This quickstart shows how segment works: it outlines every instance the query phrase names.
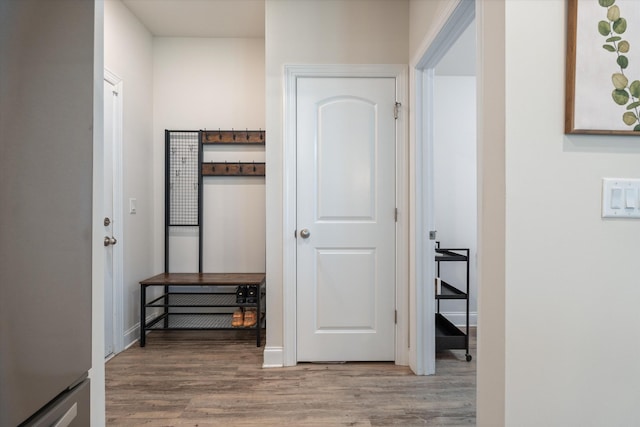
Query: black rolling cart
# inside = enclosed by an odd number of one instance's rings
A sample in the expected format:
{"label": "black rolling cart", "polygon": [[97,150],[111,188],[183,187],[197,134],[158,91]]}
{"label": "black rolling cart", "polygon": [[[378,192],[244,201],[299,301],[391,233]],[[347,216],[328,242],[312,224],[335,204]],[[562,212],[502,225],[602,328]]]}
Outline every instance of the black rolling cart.
{"label": "black rolling cart", "polygon": [[[437,304],[435,324],[436,326],[436,350],[437,352],[449,349],[462,349],[466,350],[466,360],[471,361],[472,357],[469,351],[469,300],[470,296],[469,279],[469,248],[440,248],[440,242],[436,242],[436,253],[435,257],[436,267],[436,271],[435,296]],[[446,318],[440,311],[440,300],[464,300],[466,308],[465,310],[466,318],[466,330],[463,331]],[[466,280],[463,289],[441,279],[441,262],[457,262],[463,264],[466,271]]]}

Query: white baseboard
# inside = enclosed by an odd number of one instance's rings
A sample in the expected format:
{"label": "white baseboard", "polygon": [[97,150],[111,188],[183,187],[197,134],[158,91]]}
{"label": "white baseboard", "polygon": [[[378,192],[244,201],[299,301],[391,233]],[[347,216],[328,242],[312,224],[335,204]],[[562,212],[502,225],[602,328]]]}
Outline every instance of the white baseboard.
{"label": "white baseboard", "polygon": [[263,368],[280,368],[284,366],[284,356],[283,347],[265,347],[263,355]]}
{"label": "white baseboard", "polygon": [[[132,327],[125,331],[124,336],[124,348],[125,350],[129,348],[134,344],[139,341],[139,334],[140,326],[139,322],[132,326]],[[153,313],[148,315],[146,319],[146,323],[152,320],[157,316]]]}
{"label": "white baseboard", "polygon": [[[466,327],[466,312],[449,312],[441,311],[441,314],[445,316],[451,323],[458,327]],[[477,327],[477,312],[469,312],[469,321],[470,327]]]}
{"label": "white baseboard", "polygon": [[124,348],[125,350],[129,348],[135,343],[140,340],[139,339],[139,323],[136,323],[134,326],[125,331],[124,336]]}

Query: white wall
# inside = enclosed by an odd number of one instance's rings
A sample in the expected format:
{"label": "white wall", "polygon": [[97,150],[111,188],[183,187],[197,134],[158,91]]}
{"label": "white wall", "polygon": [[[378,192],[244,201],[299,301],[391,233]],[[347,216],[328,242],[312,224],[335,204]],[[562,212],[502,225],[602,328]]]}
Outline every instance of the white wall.
{"label": "white wall", "polygon": [[[600,218],[602,176],[640,177],[640,146],[638,137],[588,136],[566,136],[563,132],[564,112],[566,1],[524,1],[477,2],[479,37],[479,120],[478,124],[479,190],[479,311],[477,423],[481,426],[513,425],[524,426],[624,426],[636,424],[637,380],[640,368],[635,360],[640,344],[635,337],[639,296],[637,255],[640,251],[637,220],[604,220]],[[412,26],[427,22],[414,15],[412,6]]]}
{"label": "white wall", "polygon": [[[506,217],[506,386],[506,424],[526,426],[625,426],[637,424],[637,407],[640,341],[632,338],[637,336],[640,267],[638,261],[640,250],[640,220],[605,220],[601,218],[601,177],[640,178],[640,137],[564,136],[564,94],[566,1],[540,1],[506,2]],[[540,31],[540,22],[545,22],[544,31]]]}
{"label": "white wall", "polygon": [[[104,2],[105,24],[105,67],[123,80],[123,184],[122,205],[124,209],[124,234],[118,242],[124,246],[124,313],[125,346],[138,339],[139,305],[139,281],[154,274],[153,263],[154,246],[158,244],[152,228],[155,212],[153,202],[153,160],[154,148],[152,142],[153,93],[152,88],[152,36],[119,0],[108,0]],[[129,198],[137,198],[137,214],[128,214]]]}
{"label": "white wall", "polygon": [[373,8],[370,1],[360,0],[311,0],[307,1],[285,0],[266,0],[266,111],[269,140],[266,149],[268,172],[266,181],[267,189],[267,266],[267,310],[268,322],[265,364],[272,365],[282,364],[283,334],[283,295],[282,291],[283,271],[283,177],[282,145],[283,133],[283,68],[285,64],[344,64],[407,63],[408,29],[408,2],[393,0],[378,0]]}
{"label": "white wall", "polygon": [[[164,130],[237,129],[265,129],[264,39],[210,38],[159,38],[153,40],[154,120],[155,209],[156,213],[154,231],[157,238],[155,248],[155,265],[157,272],[164,269]],[[205,177],[203,195],[203,272],[265,272],[265,179],[261,177]],[[197,229],[173,228],[170,238],[170,272],[198,272]],[[205,146],[204,161],[249,161],[264,162],[264,146]],[[271,134],[267,130],[266,145],[272,144]],[[267,166],[267,174],[271,173],[271,168]]]}
{"label": "white wall", "polygon": [[[433,149],[434,169],[434,207],[435,225],[442,248],[470,248],[470,303],[471,323],[475,325],[477,301],[476,263],[477,217],[476,152],[476,78],[472,76],[439,76],[434,77],[434,145]],[[441,263],[440,270],[442,279],[465,291],[466,273],[464,263]],[[447,317],[457,325],[464,325],[466,321],[465,314],[466,306],[464,301],[441,301],[441,312],[447,313]]]}

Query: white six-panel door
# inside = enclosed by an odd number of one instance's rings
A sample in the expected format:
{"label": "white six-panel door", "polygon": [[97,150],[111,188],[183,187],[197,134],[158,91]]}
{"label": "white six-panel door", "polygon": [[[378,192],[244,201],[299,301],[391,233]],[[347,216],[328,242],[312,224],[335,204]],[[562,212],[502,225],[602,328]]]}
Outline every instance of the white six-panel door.
{"label": "white six-panel door", "polygon": [[365,78],[310,77],[298,79],[297,96],[297,361],[358,361],[395,360],[395,267],[396,147],[394,109],[396,97],[396,82],[394,78]]}

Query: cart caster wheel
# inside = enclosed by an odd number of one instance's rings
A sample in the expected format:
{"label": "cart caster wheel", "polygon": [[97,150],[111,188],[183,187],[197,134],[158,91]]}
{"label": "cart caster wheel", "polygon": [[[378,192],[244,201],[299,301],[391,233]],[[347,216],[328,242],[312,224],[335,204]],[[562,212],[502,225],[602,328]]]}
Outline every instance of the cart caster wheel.
{"label": "cart caster wheel", "polygon": [[472,356],[469,354],[467,354],[466,357],[466,361],[469,362],[472,360]]}

